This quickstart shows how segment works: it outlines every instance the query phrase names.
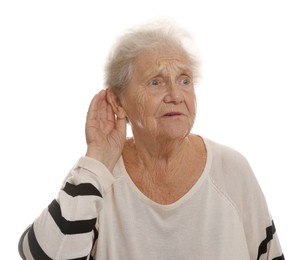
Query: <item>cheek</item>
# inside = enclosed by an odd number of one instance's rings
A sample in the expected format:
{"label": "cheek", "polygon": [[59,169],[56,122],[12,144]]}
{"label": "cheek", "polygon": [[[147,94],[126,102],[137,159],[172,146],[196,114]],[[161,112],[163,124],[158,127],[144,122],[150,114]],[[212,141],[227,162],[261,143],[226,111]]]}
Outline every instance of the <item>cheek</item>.
{"label": "cheek", "polygon": [[187,98],[186,99],[186,104],[191,115],[195,116],[196,115],[197,107],[196,96],[194,95],[192,95]]}
{"label": "cheek", "polygon": [[197,103],[195,98],[193,105],[194,116],[195,114],[196,116],[197,110]]}
{"label": "cheek", "polygon": [[126,112],[131,124],[135,124],[140,127],[142,127],[146,126],[150,122],[151,124],[151,121],[155,112],[153,109],[153,105],[151,102],[151,97],[149,97],[146,93],[139,91],[134,94],[125,100],[125,102]]}

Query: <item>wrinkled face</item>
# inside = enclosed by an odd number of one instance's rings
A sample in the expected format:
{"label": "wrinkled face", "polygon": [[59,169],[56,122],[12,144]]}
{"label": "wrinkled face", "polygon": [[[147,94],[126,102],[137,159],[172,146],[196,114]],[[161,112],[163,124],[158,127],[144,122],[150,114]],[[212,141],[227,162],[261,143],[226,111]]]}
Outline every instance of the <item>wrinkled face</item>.
{"label": "wrinkled face", "polygon": [[135,63],[135,70],[131,81],[121,96],[121,103],[128,117],[134,136],[139,135],[147,137],[162,137],[174,139],[187,137],[193,125],[196,112],[196,103],[191,66],[184,52],[173,50],[164,49],[160,50],[146,51],[140,54]]}

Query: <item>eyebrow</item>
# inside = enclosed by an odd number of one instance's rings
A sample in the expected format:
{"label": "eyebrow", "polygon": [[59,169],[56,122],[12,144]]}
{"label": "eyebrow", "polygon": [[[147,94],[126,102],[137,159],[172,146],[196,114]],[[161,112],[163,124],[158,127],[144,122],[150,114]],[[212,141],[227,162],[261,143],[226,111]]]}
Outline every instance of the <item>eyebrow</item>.
{"label": "eyebrow", "polygon": [[[154,77],[163,76],[166,74],[166,68],[163,64],[163,66],[159,67],[156,69],[144,75],[145,80],[146,79],[149,79]],[[191,77],[193,73],[190,67],[191,66],[186,65],[178,64],[173,67],[176,67],[179,72],[185,72],[185,73],[190,75]]]}

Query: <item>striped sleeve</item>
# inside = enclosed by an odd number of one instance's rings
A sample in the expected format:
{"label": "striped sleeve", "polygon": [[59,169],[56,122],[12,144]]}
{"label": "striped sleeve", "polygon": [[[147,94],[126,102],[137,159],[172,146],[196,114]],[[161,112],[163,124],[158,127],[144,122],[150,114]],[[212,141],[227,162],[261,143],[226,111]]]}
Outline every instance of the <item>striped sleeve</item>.
{"label": "striped sleeve", "polygon": [[256,177],[252,174],[247,175],[248,179],[243,182],[245,194],[243,196],[245,199],[245,205],[243,205],[243,222],[247,239],[248,247],[251,254],[251,259],[258,260],[284,260],[284,255],[283,255],[276,228],[268,207],[267,202],[259,184],[258,183]]}
{"label": "striped sleeve", "polygon": [[257,260],[267,259],[278,260],[283,260],[285,259],[281,249],[276,231],[276,230],[273,220],[270,225],[265,229],[265,239],[263,239],[258,248],[258,253]]}
{"label": "striped sleeve", "polygon": [[242,208],[242,216],[248,248],[252,259],[257,260],[284,260],[284,257],[272,216],[271,215],[265,197],[257,180],[252,171],[246,177],[241,183],[244,189],[243,190],[244,194],[242,195],[244,202]]}
{"label": "striped sleeve", "polygon": [[94,254],[93,249],[98,237],[98,212],[102,209],[103,195],[107,189],[111,186],[114,181],[113,176],[103,164],[89,157],[82,157],[68,175],[58,195],[57,199],[53,200],[50,204],[24,233],[20,238],[19,247],[20,256],[24,259],[37,259],[41,260],[48,259],[93,259]]}

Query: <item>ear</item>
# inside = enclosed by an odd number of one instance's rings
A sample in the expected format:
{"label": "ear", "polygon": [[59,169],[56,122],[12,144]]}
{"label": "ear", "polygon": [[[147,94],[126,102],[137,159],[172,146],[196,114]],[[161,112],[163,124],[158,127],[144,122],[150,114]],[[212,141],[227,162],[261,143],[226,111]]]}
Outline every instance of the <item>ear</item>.
{"label": "ear", "polygon": [[106,94],[107,101],[111,106],[114,112],[117,116],[118,118],[123,119],[121,118],[126,118],[127,116],[126,112],[122,106],[120,101],[119,97],[113,89],[114,88],[109,88],[105,91],[107,91],[107,96]]}

